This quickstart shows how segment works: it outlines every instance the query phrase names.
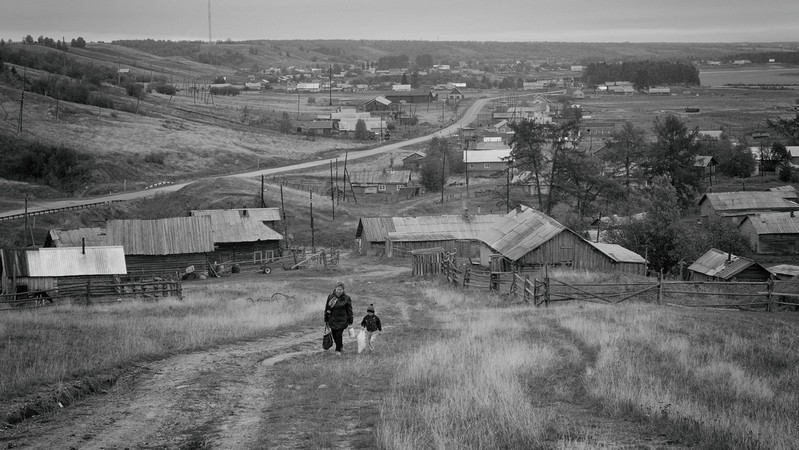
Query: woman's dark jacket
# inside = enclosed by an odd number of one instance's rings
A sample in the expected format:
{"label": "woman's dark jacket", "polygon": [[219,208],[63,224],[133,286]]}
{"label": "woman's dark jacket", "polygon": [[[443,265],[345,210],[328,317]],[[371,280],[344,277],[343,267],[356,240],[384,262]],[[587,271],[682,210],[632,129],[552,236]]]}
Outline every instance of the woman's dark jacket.
{"label": "woman's dark jacket", "polygon": [[335,294],[330,294],[325,302],[325,312],[324,317],[325,321],[332,330],[344,329],[353,324],[353,314],[351,298],[347,294],[343,294],[331,309],[328,305],[330,300],[335,297]]}

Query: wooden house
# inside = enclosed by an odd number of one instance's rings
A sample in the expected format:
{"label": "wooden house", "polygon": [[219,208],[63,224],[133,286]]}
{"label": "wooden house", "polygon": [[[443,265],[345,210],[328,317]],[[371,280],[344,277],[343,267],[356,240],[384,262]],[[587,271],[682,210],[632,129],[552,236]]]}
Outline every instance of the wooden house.
{"label": "wooden house", "polygon": [[409,170],[394,170],[390,171],[385,169],[381,171],[354,171],[349,173],[349,180],[356,195],[375,194],[382,193],[395,195],[411,184],[412,178],[412,172]]}
{"label": "wooden house", "polygon": [[437,100],[438,94],[432,91],[417,91],[405,92],[399,91],[397,92],[391,92],[383,95],[384,98],[394,103],[399,103],[404,102],[409,104],[418,103],[429,103]]}
{"label": "wooden house", "polygon": [[280,255],[280,244],[284,237],[268,225],[277,222],[280,218],[280,212],[278,208],[256,208],[252,209],[206,210],[197,210],[191,211],[191,216],[210,216],[214,245],[214,251],[208,254],[209,263],[237,262],[242,263],[249,262],[255,264],[270,260]]}
{"label": "wooden house", "polygon": [[407,156],[402,158],[403,164],[403,168],[413,171],[418,171],[420,167],[422,162],[428,155],[424,152],[420,151],[416,151]]}
{"label": "wooden house", "polygon": [[480,263],[496,271],[539,270],[544,266],[606,271],[620,271],[642,275],[646,274],[646,261],[638,255],[622,247],[590,243],[579,235],[540,211],[524,206],[519,206],[477,237],[485,244],[481,248]]}
{"label": "wooden house", "polygon": [[215,251],[211,216],[202,216],[182,217],[153,220],[111,220],[106,222],[107,244],[112,245],[121,245],[124,249],[127,268],[129,276],[167,276],[194,271],[201,273],[207,273],[206,255]]}
{"label": "wooden house", "polygon": [[755,261],[713,248],[701,256],[692,264],[688,268],[689,275],[692,281],[742,281],[759,282],[768,280],[771,275],[769,271]]}
{"label": "wooden house", "polygon": [[757,254],[799,254],[799,214],[792,212],[779,212],[775,213],[765,213],[748,216],[742,220],[739,226],[740,232],[747,237],[751,247]]}
{"label": "wooden house", "polygon": [[737,192],[709,193],[703,195],[698,204],[701,217],[707,217],[713,215],[741,220],[745,216],[767,212],[780,212],[799,211],[799,204],[788,200],[777,194],[764,191],[741,191]]}
{"label": "wooden house", "polygon": [[355,241],[355,247],[358,254],[365,255],[385,255],[385,247],[386,237],[389,231],[395,231],[392,217],[362,217],[359,222],[356,232]]}
{"label": "wooden house", "polygon": [[468,171],[470,176],[485,176],[489,177],[503,175],[509,166],[509,160],[511,153],[511,149],[507,147],[503,149],[485,150],[463,150],[463,161],[467,165]]}
{"label": "wooden house", "polygon": [[461,100],[465,97],[463,93],[457,88],[453,88],[448,94],[448,99],[451,100]]}
{"label": "wooden house", "polygon": [[694,169],[700,173],[703,180],[708,180],[712,187],[712,179],[716,172],[716,167],[718,164],[714,157],[705,155],[695,155]]}
{"label": "wooden house", "polygon": [[121,246],[80,246],[74,247],[26,249],[0,249],[0,291],[5,294],[39,291],[57,291],[60,285],[84,283],[90,279],[94,280],[111,281],[116,277],[127,273],[124,251]]}

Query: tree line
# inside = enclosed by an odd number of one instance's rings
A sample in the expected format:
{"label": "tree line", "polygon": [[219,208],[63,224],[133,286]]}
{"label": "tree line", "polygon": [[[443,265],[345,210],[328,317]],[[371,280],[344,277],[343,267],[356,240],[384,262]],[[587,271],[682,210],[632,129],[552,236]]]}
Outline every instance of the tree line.
{"label": "tree line", "polygon": [[632,82],[637,89],[646,89],[652,86],[671,84],[700,85],[699,70],[690,63],[662,61],[631,61],[617,64],[609,64],[605,62],[589,64],[584,70],[583,79],[587,84],[596,85],[616,81],[625,81]]}

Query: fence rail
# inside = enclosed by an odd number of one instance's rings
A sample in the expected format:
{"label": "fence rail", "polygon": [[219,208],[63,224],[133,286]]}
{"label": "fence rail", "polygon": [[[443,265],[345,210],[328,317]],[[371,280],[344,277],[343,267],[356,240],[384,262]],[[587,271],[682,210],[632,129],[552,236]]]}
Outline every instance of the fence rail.
{"label": "fence rail", "polygon": [[770,280],[765,282],[714,282],[670,281],[664,279],[662,275],[650,281],[619,283],[572,283],[550,276],[548,268],[544,267],[542,280],[520,272],[491,272],[486,270],[459,267],[451,256],[441,260],[441,272],[449,282],[465,289],[483,289],[496,292],[505,297],[519,300],[537,306],[566,301],[585,301],[613,305],[632,299],[642,300],[657,304],[677,307],[775,311],[786,310],[799,310],[799,281]]}
{"label": "fence rail", "polygon": [[84,283],[74,283],[58,285],[56,289],[48,290],[22,292],[11,294],[0,294],[0,311],[25,309],[54,306],[64,301],[68,301],[85,304],[121,302],[123,298],[128,299],[155,299],[176,296],[182,299],[182,283],[178,280],[159,280],[116,282],[101,282],[89,280]]}

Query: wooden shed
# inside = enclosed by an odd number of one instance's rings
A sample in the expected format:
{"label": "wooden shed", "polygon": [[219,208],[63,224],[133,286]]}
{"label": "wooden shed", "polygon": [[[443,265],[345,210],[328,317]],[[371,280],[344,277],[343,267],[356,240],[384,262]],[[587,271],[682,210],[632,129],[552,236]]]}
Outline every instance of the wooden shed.
{"label": "wooden shed", "polygon": [[72,284],[90,279],[113,281],[115,276],[123,275],[127,272],[124,252],[122,246],[106,246],[96,247],[77,247],[25,249],[0,249],[0,285],[2,292],[8,294],[20,292],[45,291],[53,291],[58,289],[59,284]]}
{"label": "wooden shed", "polygon": [[740,232],[746,236],[752,249],[758,254],[799,254],[799,214],[792,212],[778,212],[747,216],[739,226]]}
{"label": "wooden shed", "polygon": [[191,211],[191,215],[197,217],[210,216],[215,250],[207,255],[210,263],[235,262],[251,262],[255,264],[264,262],[280,255],[280,243],[284,237],[271,228],[267,223],[275,223],[280,217],[278,208],[260,208],[256,209],[202,210]]}
{"label": "wooden shed", "polygon": [[737,192],[709,193],[703,195],[698,204],[701,216],[706,217],[713,215],[735,219],[740,219],[746,216],[766,212],[776,212],[799,211],[799,204],[783,198],[781,194],[768,191],[739,191]]}
{"label": "wooden shed", "polygon": [[756,282],[767,281],[771,275],[769,271],[755,261],[713,248],[701,256],[692,264],[688,268],[689,275],[692,281],[747,281]]}
{"label": "wooden shed", "polygon": [[106,223],[107,242],[111,245],[121,245],[124,249],[127,268],[129,276],[168,276],[193,270],[202,273],[207,273],[206,254],[214,252],[213,228],[210,216],[193,216],[152,220],[111,220]]}
{"label": "wooden shed", "polygon": [[102,246],[106,245],[106,233],[105,228],[99,227],[87,227],[89,228],[63,229],[51,229],[48,234],[45,240],[44,247],[71,247],[92,246]]}
{"label": "wooden shed", "polygon": [[386,238],[388,232],[395,231],[392,217],[361,217],[356,231],[355,242],[357,253],[363,255],[384,255]]}
{"label": "wooden shed", "polygon": [[646,262],[643,258],[631,251],[619,246],[590,243],[579,235],[540,211],[524,206],[519,206],[481,234],[479,238],[484,244],[481,249],[480,259],[481,265],[489,266],[496,271],[539,270],[545,265],[551,266],[602,271],[620,271],[644,275],[646,271]]}
{"label": "wooden shed", "polygon": [[443,248],[445,252],[454,253],[458,257],[478,259],[480,252],[481,243],[477,237],[503,216],[502,214],[480,214],[476,215],[464,214],[452,214],[448,215],[405,217],[393,217],[394,231],[386,234],[386,256],[406,256],[410,251],[435,247]]}
{"label": "wooden shed", "polygon": [[390,194],[397,194],[410,185],[412,178],[412,172],[409,170],[397,170],[367,171],[354,171],[349,174],[349,180],[356,195],[373,194],[381,193]]}

